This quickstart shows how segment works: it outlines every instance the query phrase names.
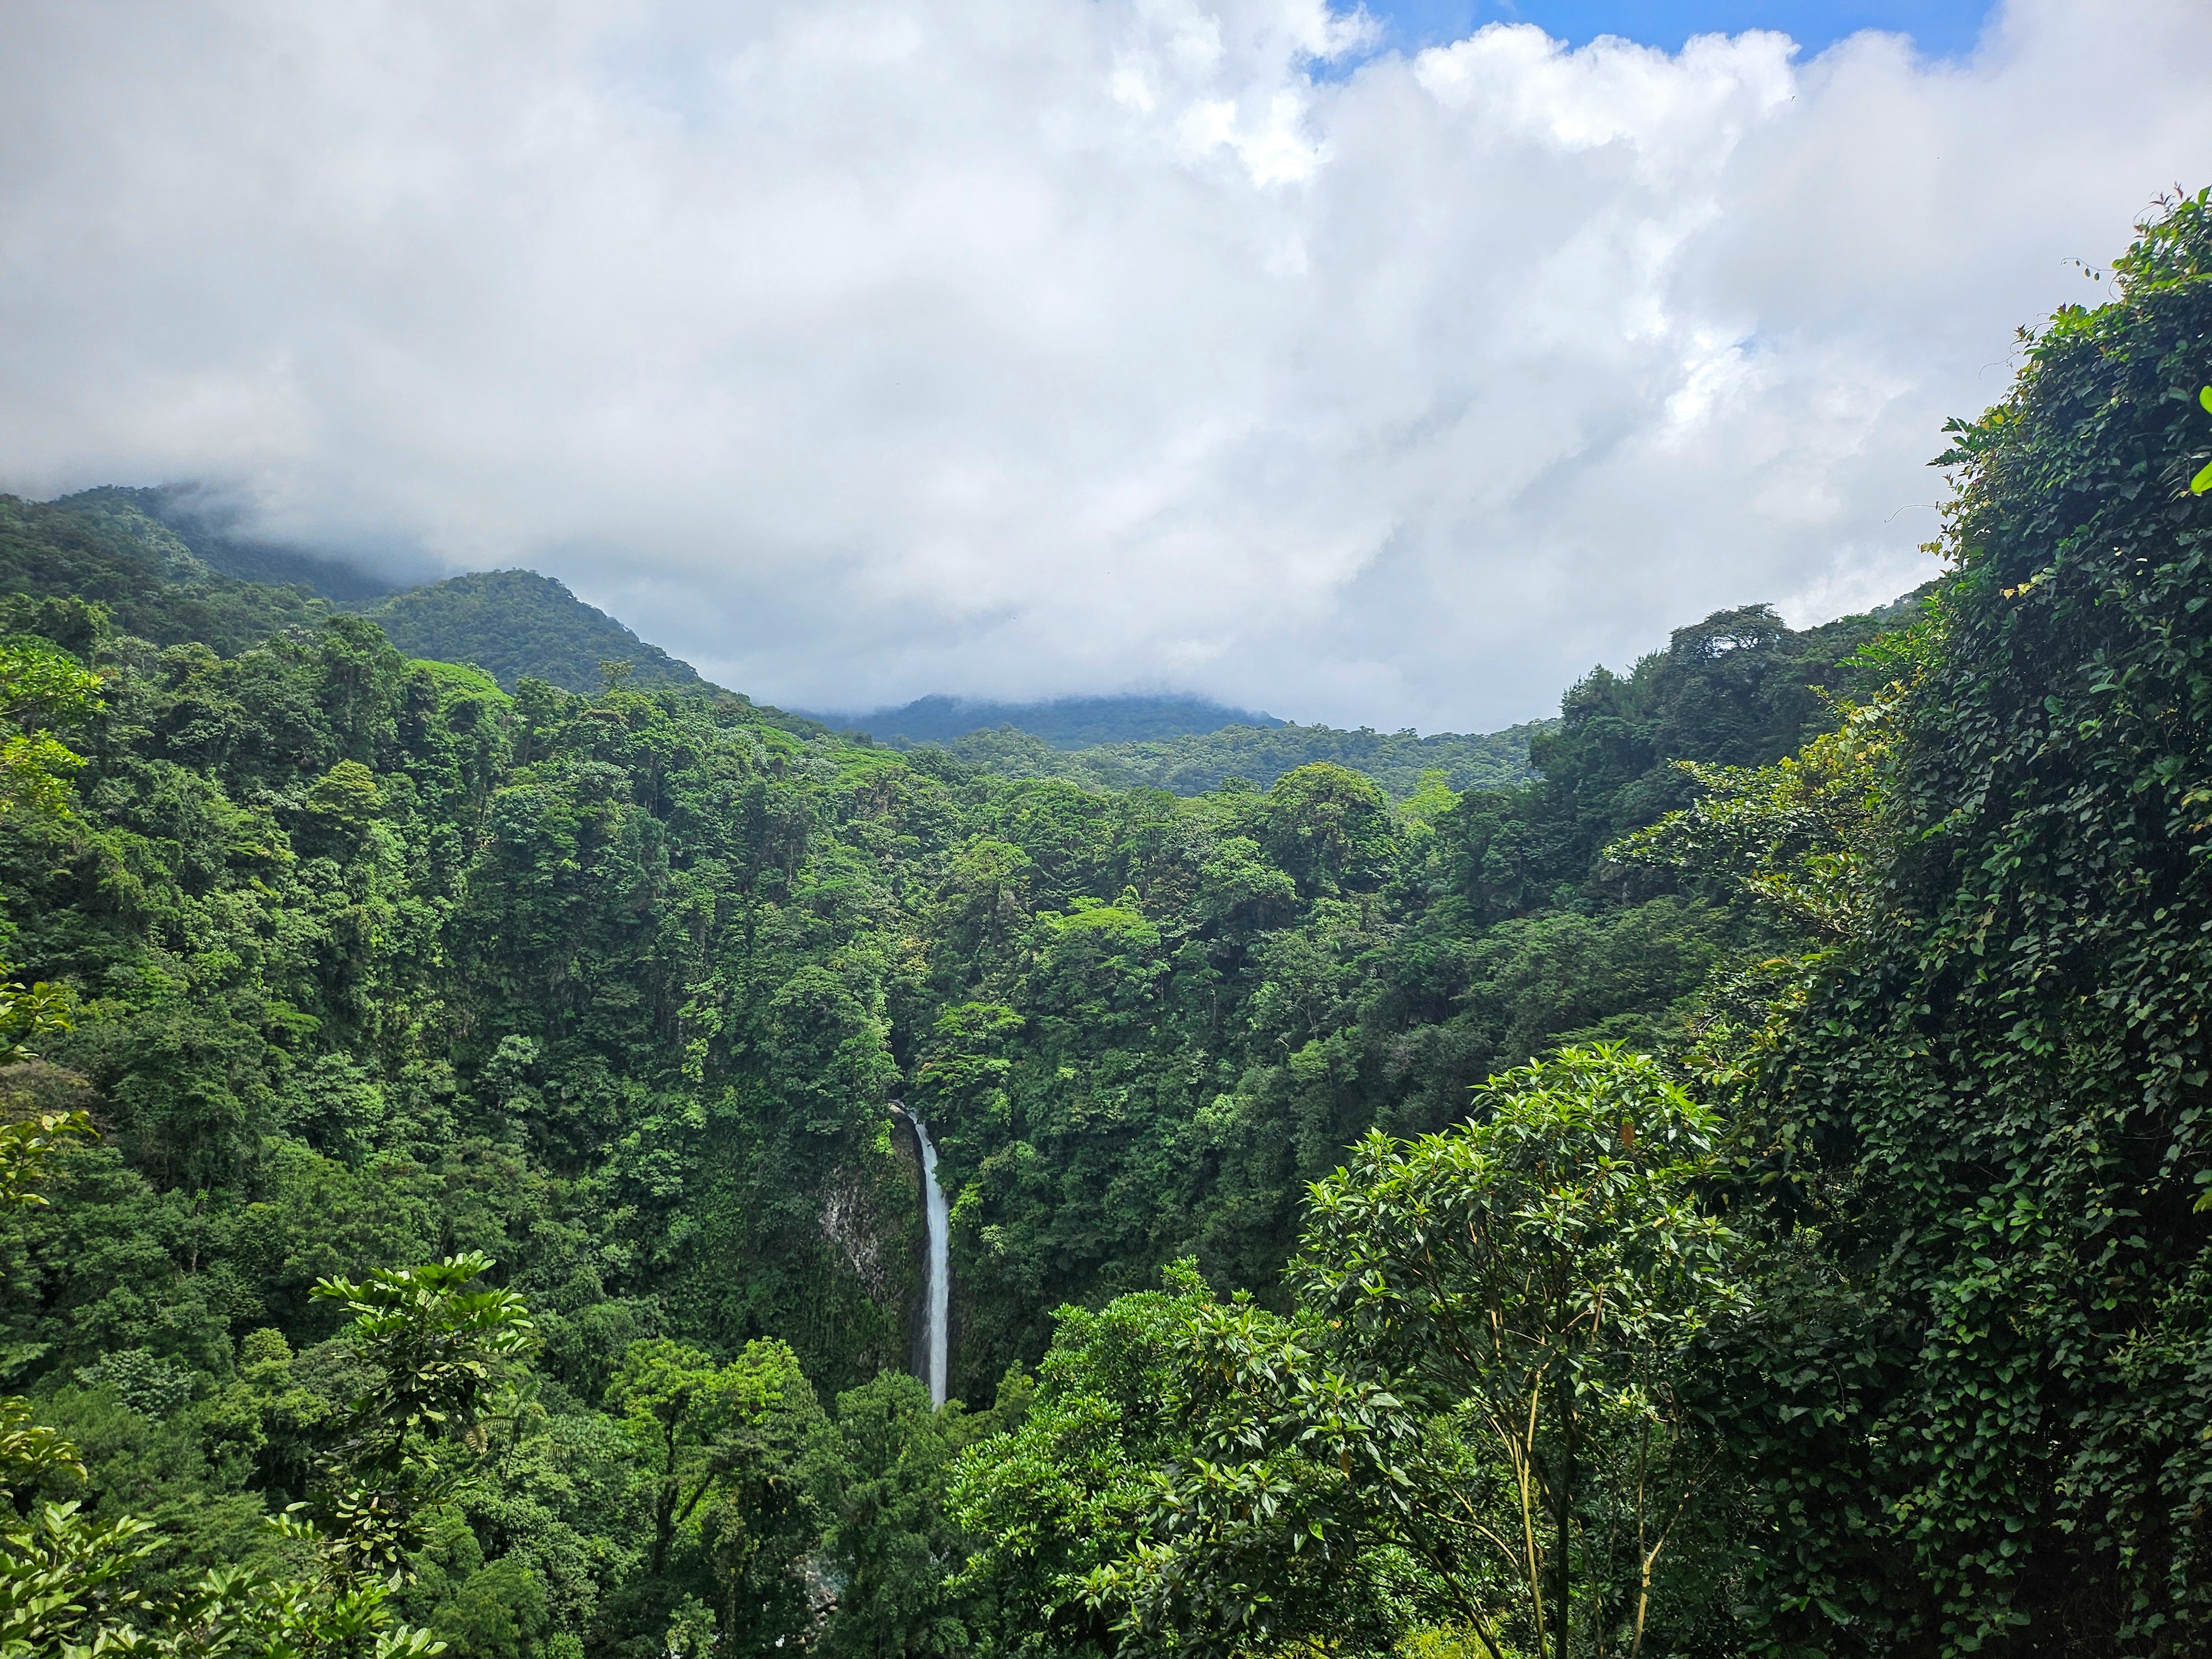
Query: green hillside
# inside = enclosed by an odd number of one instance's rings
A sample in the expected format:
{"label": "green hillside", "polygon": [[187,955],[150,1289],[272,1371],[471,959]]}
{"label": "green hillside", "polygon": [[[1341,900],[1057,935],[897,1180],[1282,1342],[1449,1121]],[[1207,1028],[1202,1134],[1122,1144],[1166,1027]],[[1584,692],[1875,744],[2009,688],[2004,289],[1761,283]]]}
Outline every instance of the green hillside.
{"label": "green hillside", "polygon": [[[1224,1285],[1278,1286],[1307,1191],[1363,1129],[1436,1130],[1462,1119],[1470,1085],[1569,1037],[1666,1038],[1711,968],[1775,936],[1741,906],[1618,882],[1596,848],[1680,798],[1672,754],[1753,764],[1784,755],[1806,726],[1806,640],[1752,612],[1686,630],[1634,678],[1595,676],[1570,696],[1537,788],[1424,795],[1419,813],[1395,812],[1373,781],[1327,763],[1197,798],[994,777],[943,753],[859,745],[706,688],[620,684],[580,694],[404,658],[366,617],[322,611],[228,654],[135,639],[78,602],[52,598],[9,651],[71,650],[101,675],[100,708],[17,703],[77,745],[71,817],[0,814],[0,884],[17,972],[64,990],[67,1030],[15,1016],[35,1057],[0,1078],[10,1112],[87,1110],[97,1139],[53,1155],[50,1205],[0,1211],[5,1339],[37,1419],[84,1449],[86,1474],[37,1475],[35,1492],[157,1508],[168,1542],[131,1580],[158,1601],[216,1564],[295,1571],[262,1520],[295,1500],[337,1518],[342,1480],[379,1480],[412,1574],[390,1607],[458,1646],[504,1608],[567,1654],[659,1654],[672,1622],[739,1601],[751,1652],[809,1628],[803,1564],[823,1553],[849,1588],[822,1639],[832,1651],[903,1651],[954,1613],[1012,1647],[1036,1612],[1009,1589],[969,1606],[933,1566],[972,1550],[947,1508],[961,1446],[1019,1424],[1059,1309],[1142,1287],[1182,1255]],[[436,1259],[480,1249],[538,1334],[487,1365],[527,1407],[494,1426],[495,1396],[459,1386],[451,1418],[471,1485],[447,1504],[414,1464],[380,1474],[364,1459],[358,1378],[410,1360],[316,1295],[317,1280]],[[977,1409],[938,1417],[904,1370],[917,1304],[915,1166],[884,1103],[897,1097],[927,1115],[956,1200],[954,1390]],[[696,1527],[656,1521],[670,1410],[712,1506]],[[253,599],[185,568],[137,613],[164,636],[210,593]],[[1877,630],[1863,622],[1821,635],[1826,661]],[[410,1279],[396,1288],[441,1319],[458,1307]],[[874,1497],[887,1458],[902,1467],[896,1503]]]}
{"label": "green hillside", "polygon": [[125,498],[94,499],[81,507],[64,502],[38,503],[0,495],[0,592],[23,599],[71,595],[100,602],[124,631],[162,646],[197,641],[223,654],[233,653],[288,626],[315,624],[332,612],[330,604],[302,588],[264,586],[223,576],[206,565],[174,533]]}
{"label": "green hillside", "polygon": [[1297,767],[1322,762],[1345,766],[1376,780],[1393,799],[1404,799],[1421,789],[1432,774],[1452,790],[1508,788],[1529,781],[1528,742],[1553,722],[1538,721],[1484,735],[1389,733],[1285,723],[1267,727],[1233,725],[1211,732],[1066,750],[1055,747],[1012,725],[967,734],[940,745],[955,757],[1005,778],[1055,777],[1103,788],[1156,787],[1182,795],[1203,794],[1238,779],[1263,789]]}
{"label": "green hillside", "polygon": [[107,486],[60,498],[54,505],[84,514],[118,510],[140,515],[163,526],[212,571],[241,580],[279,586],[300,586],[325,599],[341,603],[374,600],[407,585],[307,549],[243,538],[234,533],[236,515],[191,486],[134,488]]}
{"label": "green hillside", "polygon": [[[465,1606],[521,1605],[590,1653],[652,1652],[689,1597],[726,1607],[734,1583],[765,1634],[805,1627],[795,1570],[893,1447],[918,1465],[906,1499],[857,1513],[838,1560],[941,1557],[945,1479],[962,1441],[1014,1422],[1054,1310],[1141,1285],[1182,1254],[1227,1285],[1273,1285],[1297,1237],[1302,1194],[1364,1127],[1442,1128],[1483,1075],[1572,1036],[1662,1036],[1712,964],[1772,936],[1747,914],[1676,893],[1622,895],[1593,849],[1673,800],[1670,751],[1753,763],[1785,753],[1805,715],[1802,641],[1759,617],[1684,632],[1650,672],[1578,687],[1548,747],[1542,788],[1434,798],[1419,818],[1394,814],[1372,781],[1328,763],[1194,799],[990,777],[933,750],[908,756],[779,728],[738,697],[632,684],[578,696],[531,680],[511,698],[477,675],[404,659],[364,617],[338,614],[224,659],[187,645],[158,654],[78,615],[54,624],[105,677],[104,708],[68,726],[86,756],[70,822],[0,823],[0,872],[16,962],[78,1000],[13,1097],[94,1112],[101,1143],[66,1158],[52,1206],[0,1216],[17,1296],[6,1331],[43,1419],[87,1448],[88,1490],[123,1497],[146,1459],[249,1423],[252,1455],[184,1462],[161,1488],[175,1540],[157,1573],[270,1557],[258,1517],[327,1489],[324,1447],[368,1348],[312,1295],[316,1279],[482,1248],[544,1333],[528,1380],[533,1406],[457,1513],[421,1534],[401,1610],[459,1638]],[[609,1495],[653,1490],[652,1401],[700,1388],[747,1389],[787,1378],[752,1456],[808,1500],[732,1483],[721,1500],[763,1544],[731,1565],[709,1532],[657,1533],[651,1512]],[[918,1225],[911,1157],[882,1104],[896,1096],[927,1113],[957,1200],[956,1390],[989,1412],[936,1420],[905,1376]],[[882,1589],[899,1631],[940,1615],[938,1580],[904,1571]],[[127,904],[108,900],[103,871],[133,872]]]}
{"label": "green hillside", "polygon": [[867,732],[877,741],[900,749],[927,742],[949,743],[970,734],[1011,726],[1057,750],[1079,750],[1109,744],[1210,732],[1233,725],[1267,727],[1284,724],[1277,719],[1196,696],[1128,694],[1012,703],[939,696],[927,696],[902,706],[848,717],[822,717],[840,728]]}
{"label": "green hillside", "polygon": [[603,663],[627,662],[630,683],[641,686],[698,687],[705,684],[690,665],[643,641],[619,622],[575,598],[562,582],[524,569],[467,574],[406,591],[372,605],[354,607],[376,623],[404,653],[413,657],[476,664],[510,690],[526,675],[572,691],[593,691],[604,683]]}
{"label": "green hillside", "polygon": [[[627,662],[632,684],[705,687],[694,670],[575,597],[558,580],[521,569],[471,574],[393,593],[349,568],[298,551],[240,544],[168,522],[156,510],[178,517],[167,491],[103,487],[41,504],[0,495],[0,594],[74,594],[101,601],[124,632],[164,645],[191,639],[231,655],[288,626],[316,623],[342,607],[368,616],[410,657],[477,665],[510,690],[525,676],[573,690],[591,690],[603,684],[603,663]],[[249,580],[218,568],[216,560],[237,571],[258,571],[282,580]]]}

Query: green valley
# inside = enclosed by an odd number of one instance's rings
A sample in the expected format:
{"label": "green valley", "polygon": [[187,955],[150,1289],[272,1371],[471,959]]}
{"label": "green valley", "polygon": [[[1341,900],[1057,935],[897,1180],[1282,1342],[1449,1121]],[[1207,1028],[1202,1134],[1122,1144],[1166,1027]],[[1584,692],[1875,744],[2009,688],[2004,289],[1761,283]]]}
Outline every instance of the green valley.
{"label": "green valley", "polygon": [[[895,749],[723,691],[542,576],[509,570],[367,596],[224,574],[126,490],[0,506],[0,1653],[497,1655],[1370,1655],[1413,1659],[2202,1652],[2212,1639],[2212,1087],[2203,991],[2212,975],[2212,198],[2199,194],[2145,226],[2106,304],[2050,318],[2002,403],[1951,430],[1942,576],[1896,607],[1794,630],[1763,604],[1688,619],[1625,673],[1593,669],[1546,720],[1480,738],[1249,725],[1062,748],[1010,725]],[[916,1146],[893,1101],[926,1121],[951,1208],[951,1402],[916,1380],[924,1251]]]}

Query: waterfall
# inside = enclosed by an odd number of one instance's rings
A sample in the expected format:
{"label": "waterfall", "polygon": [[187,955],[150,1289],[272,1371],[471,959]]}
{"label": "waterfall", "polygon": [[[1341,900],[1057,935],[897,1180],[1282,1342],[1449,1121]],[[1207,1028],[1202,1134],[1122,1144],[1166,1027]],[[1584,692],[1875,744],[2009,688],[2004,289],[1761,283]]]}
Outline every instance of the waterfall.
{"label": "waterfall", "polygon": [[927,1235],[927,1379],[933,1407],[944,1406],[947,1395],[949,1303],[949,1207],[937,1176],[938,1154],[921,1115],[901,1106],[918,1139],[923,1177]]}
{"label": "waterfall", "polygon": [[944,1406],[947,1394],[949,1298],[949,1208],[937,1175],[938,1155],[923,1122],[918,1116],[914,1119],[920,1144],[924,1179],[927,1237],[927,1379],[933,1407]]}

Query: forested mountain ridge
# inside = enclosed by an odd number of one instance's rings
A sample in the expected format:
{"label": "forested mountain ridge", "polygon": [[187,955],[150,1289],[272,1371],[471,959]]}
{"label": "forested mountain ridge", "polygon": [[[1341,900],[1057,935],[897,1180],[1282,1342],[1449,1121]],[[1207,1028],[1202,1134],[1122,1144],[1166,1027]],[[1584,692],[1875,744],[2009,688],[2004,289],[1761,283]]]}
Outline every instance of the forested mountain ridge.
{"label": "forested mountain ridge", "polygon": [[[526,675],[580,692],[599,688],[610,670],[637,684],[708,687],[693,669],[573,595],[561,582],[523,569],[475,573],[403,589],[307,551],[237,542],[199,526],[167,489],[102,488],[38,504],[0,496],[0,592],[98,598],[124,629],[163,644],[196,638],[228,653],[288,623],[306,622],[347,610],[368,616],[409,656],[478,665],[509,688]],[[781,724],[813,726],[799,717],[769,712]]]}
{"label": "forested mountain ridge", "polygon": [[233,653],[288,625],[312,623],[330,613],[329,605],[301,587],[263,586],[222,576],[208,568],[173,532],[127,503],[104,503],[87,513],[0,495],[0,592],[25,599],[77,597],[100,603],[118,627],[163,646],[196,640],[220,653]]}
{"label": "forested mountain ridge", "polygon": [[[2212,1425],[2212,1155],[2203,1147],[2211,569],[2212,196],[2172,204],[2118,265],[2113,301],[2051,319],[2004,404],[1955,430],[1948,574],[1918,610],[1794,633],[1758,605],[1686,626],[1625,676],[1595,670],[1530,743],[1530,785],[1391,801],[1370,778],[1325,763],[1193,797],[998,777],[939,750],[862,746],[714,691],[608,683],[586,694],[403,657],[368,621],[116,556],[101,527],[0,502],[9,719],[0,824],[9,1119],[0,1147],[11,1584],[64,1574],[39,1644],[137,1628],[198,1652],[251,1613],[352,1653],[398,1615],[467,1656],[679,1652],[1581,1655],[2195,1654],[2212,1627],[2203,1446]],[[917,1205],[895,1095],[931,1124],[953,1217],[957,1406],[934,1413],[906,1362]],[[298,1499],[317,1535],[262,1525]]]}
{"label": "forested mountain ridge", "polygon": [[574,692],[594,691],[605,682],[604,664],[619,662],[629,682],[642,686],[704,687],[692,665],[640,639],[622,623],[576,599],[562,582],[524,569],[465,574],[405,591],[356,609],[378,624],[405,654],[421,658],[473,663],[511,690],[526,675]]}
{"label": "forested mountain ridge", "polygon": [[877,741],[900,749],[927,742],[946,743],[969,734],[1011,725],[1056,750],[1087,749],[1103,744],[1210,732],[1234,724],[1265,727],[1284,724],[1274,718],[1192,696],[1127,694],[1115,696],[1060,698],[1040,702],[1012,703],[942,696],[927,696],[904,705],[849,716],[815,715],[838,728],[866,732]]}
{"label": "forested mountain ridge", "polygon": [[[107,488],[15,507],[15,590],[109,594],[112,607],[129,593],[162,594],[163,617],[182,617],[188,595],[200,602],[193,620],[151,623],[149,638],[202,637],[228,650],[283,617],[305,618],[342,608],[370,617],[407,656],[477,665],[510,690],[526,675],[579,693],[599,689],[611,663],[636,685],[705,686],[694,670],[575,597],[560,582],[523,569],[474,573],[396,592],[373,592],[374,580],[297,550],[270,550],[195,530],[187,497],[163,489]],[[1553,724],[1540,720],[1487,735],[1387,733],[1273,720],[1188,696],[1072,699],[1037,705],[1001,705],[933,697],[887,713],[917,729],[876,734],[894,749],[933,742],[965,763],[1008,779],[1059,777],[1103,790],[1153,787],[1190,796],[1241,781],[1265,788],[1295,767],[1323,760],[1364,773],[1401,802],[1437,781],[1450,790],[1510,788],[1529,781],[1528,740]],[[821,718],[769,711],[776,722],[794,729],[830,730]],[[79,543],[103,547],[107,562],[97,572],[83,564]],[[223,573],[251,568],[285,578],[273,586]],[[1157,735],[1110,743],[1102,738],[1132,730]]]}
{"label": "forested mountain ridge", "polygon": [[957,759],[1006,778],[1059,777],[1105,789],[1157,787],[1183,796],[1206,793],[1239,780],[1264,789],[1298,766],[1324,762],[1361,772],[1380,784],[1393,799],[1405,800],[1433,783],[1452,791],[1510,788],[1531,781],[1528,742],[1553,722],[1539,720],[1486,735],[1389,733],[1280,721],[1271,726],[1231,725],[1209,732],[1064,749],[1048,744],[1013,725],[967,733],[941,744]]}
{"label": "forested mountain ridge", "polygon": [[61,497],[51,505],[81,514],[130,516],[158,524],[211,570],[235,580],[282,586],[299,586],[334,603],[371,601],[407,586],[326,554],[284,544],[241,538],[236,534],[239,510],[221,497],[192,484],[153,488],[101,487]]}
{"label": "forested mountain ridge", "polygon": [[1291,723],[1191,696],[1123,696],[1065,699],[1038,704],[1003,704],[938,696],[862,717],[817,717],[900,750],[934,744],[963,762],[1004,778],[1061,778],[1104,790],[1152,787],[1188,797],[1239,781],[1267,789],[1288,771],[1318,761],[1343,765],[1376,780],[1394,800],[1405,800],[1433,781],[1454,791],[1506,788],[1528,782],[1528,739],[1553,723],[1542,720],[1486,735],[1391,733]]}
{"label": "forested mountain ridge", "polygon": [[[1283,721],[1203,723],[1200,715],[1218,705],[1190,706],[1187,699],[1163,710],[1143,700],[1097,699],[1070,705],[1073,719],[1055,715],[1056,704],[1023,708],[961,704],[941,697],[909,707],[923,712],[924,738],[957,759],[1006,779],[1060,778],[1101,789],[1160,788],[1184,797],[1248,785],[1264,789],[1300,766],[1325,762],[1359,772],[1378,783],[1394,801],[1406,802],[1430,790],[1495,792],[1528,785],[1538,777],[1531,747],[1559,730],[1556,718],[1531,721],[1489,734],[1386,732]],[[1769,645],[1806,658],[1802,692],[1821,681],[1835,658],[1819,629],[1794,642],[1778,633]],[[1097,726],[1150,720],[1189,726],[1118,741],[1085,740]],[[1907,626],[1927,592],[1925,587],[1874,612],[1876,621]],[[1808,698],[1787,716],[1807,730],[1817,704]],[[1005,720],[970,728],[968,717],[992,714],[1007,715]],[[896,733],[884,740],[901,749],[918,746],[912,735]],[[1753,606],[1759,629],[1775,629],[1774,618]],[[1760,735],[1767,746],[1779,738],[1771,731]]]}

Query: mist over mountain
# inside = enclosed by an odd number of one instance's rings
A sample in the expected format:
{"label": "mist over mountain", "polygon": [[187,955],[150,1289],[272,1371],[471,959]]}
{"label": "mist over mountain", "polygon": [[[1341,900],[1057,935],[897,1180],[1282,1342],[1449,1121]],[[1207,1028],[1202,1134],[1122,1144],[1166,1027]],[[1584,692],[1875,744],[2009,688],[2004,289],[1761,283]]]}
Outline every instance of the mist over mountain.
{"label": "mist over mountain", "polygon": [[[373,621],[407,658],[475,666],[511,693],[526,677],[585,696],[611,685],[724,693],[680,659],[546,575],[523,568],[470,573],[393,592],[375,577],[319,550],[239,541],[187,489],[107,486],[40,504],[0,498],[0,590],[100,596],[124,628],[161,643],[199,637],[228,653],[264,635],[350,611]],[[1150,787],[1188,798],[1247,787],[1266,791],[1298,768],[1327,763],[1366,776],[1394,802],[1414,804],[1435,793],[1522,788],[1539,777],[1531,745],[1559,724],[1544,719],[1486,733],[1390,732],[1298,723],[1189,694],[1125,694],[1016,702],[940,695],[861,715],[790,713],[740,697],[762,719],[794,732],[842,734],[898,751],[936,750],[960,766],[1007,781],[1054,780],[1099,793]],[[1874,613],[1877,620],[1901,625],[1921,596],[1916,592]]]}
{"label": "mist over mountain", "polygon": [[122,492],[94,494],[69,503],[30,501],[0,493],[0,592],[37,602],[70,599],[99,605],[117,629],[162,647],[194,641],[227,656],[287,628],[319,623],[332,611],[329,602],[301,587],[240,581],[212,568],[167,526],[149,516]]}
{"label": "mist over mountain", "polygon": [[314,550],[234,541],[179,505],[179,493],[167,489],[101,487],[43,503],[0,495],[0,592],[96,599],[121,629],[162,646],[197,639],[228,655],[285,628],[318,624],[337,611],[354,611],[371,620],[408,657],[474,665],[510,690],[526,676],[578,693],[599,690],[612,672],[632,684],[714,690],[692,668],[574,595],[562,582],[525,569],[472,573],[394,592],[388,582]]}
{"label": "mist over mountain", "polygon": [[2118,245],[2136,212],[2212,151],[2203,0],[2009,0],[1970,64],[1921,58],[1900,34],[1860,33],[1812,59],[1767,28],[1671,53],[1618,38],[1573,50],[1533,26],[1450,31],[1431,52],[1362,58],[1363,12],[1283,0],[1218,8],[1050,0],[996,11],[932,1],[896,52],[793,8],[580,5],[548,29],[456,26],[471,9],[404,1],[410,50],[364,52],[348,7],[161,7],[172,27],[143,31],[95,5],[8,7],[26,29],[4,54],[8,327],[0,331],[0,487],[39,497],[115,478],[235,477],[274,540],[339,538],[433,549],[448,569],[529,567],[563,579],[718,681],[808,708],[875,708],[933,691],[1028,697],[1161,686],[1343,726],[1479,731],[1529,718],[1589,662],[1627,663],[1665,621],[1763,597],[1799,626],[1857,610],[1929,575],[1925,435],[1989,393],[2016,320],[2092,291],[2071,259]]}
{"label": "mist over mountain", "polygon": [[269,585],[301,586],[323,598],[341,603],[372,600],[412,586],[406,574],[381,574],[322,550],[259,538],[240,532],[247,514],[237,501],[198,485],[170,483],[156,487],[102,486],[61,498],[56,504],[82,512],[118,508],[139,514],[167,528],[211,570],[235,580]]}
{"label": "mist over mountain", "polygon": [[1540,720],[1486,734],[1391,732],[1302,724],[1191,696],[1127,694],[1014,703],[939,696],[859,716],[812,716],[894,749],[939,746],[957,760],[1006,780],[1056,778],[1096,789],[1160,788],[1188,798],[1241,783],[1264,789],[1300,766],[1323,761],[1362,772],[1397,800],[1409,799],[1431,781],[1454,790],[1511,787],[1529,781],[1528,738],[1551,723]]}
{"label": "mist over mountain", "polygon": [[[45,503],[0,497],[0,591],[98,598],[125,630],[161,644],[201,639],[228,655],[270,634],[351,611],[374,622],[407,658],[476,666],[510,693],[526,677],[588,696],[616,679],[634,687],[720,691],[692,666],[573,593],[562,581],[525,568],[475,572],[404,588],[319,549],[245,540],[228,533],[234,521],[191,487],[100,486]],[[1528,738],[1545,721],[1487,734],[1393,732],[1302,725],[1188,694],[1133,694],[1016,703],[939,695],[860,717],[793,714],[743,698],[763,719],[794,731],[844,730],[893,750],[939,747],[958,763],[1004,780],[1058,779],[1101,791],[1145,786],[1191,797],[1241,781],[1264,789],[1296,768],[1323,760],[1363,773],[1401,801],[1416,794],[1432,776],[1451,789],[1510,787],[1529,780]]]}

